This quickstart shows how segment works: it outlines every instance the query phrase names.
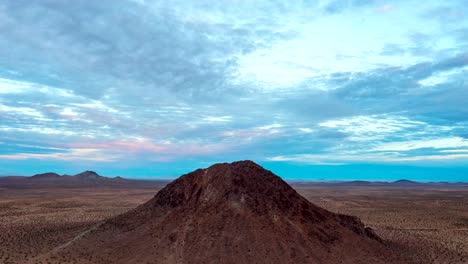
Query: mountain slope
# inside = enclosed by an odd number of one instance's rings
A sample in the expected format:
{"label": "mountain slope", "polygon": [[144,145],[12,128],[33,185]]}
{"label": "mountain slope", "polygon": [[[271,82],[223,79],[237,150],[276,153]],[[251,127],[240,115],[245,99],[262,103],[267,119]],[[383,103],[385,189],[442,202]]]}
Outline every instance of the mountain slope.
{"label": "mountain slope", "polygon": [[250,161],[217,164],[205,169],[200,169],[182,176],[157,193],[153,199],[129,212],[108,220],[55,250],[49,255],[61,263],[314,263],[399,263],[378,237],[357,218],[333,213],[314,205],[301,196],[279,177]]}

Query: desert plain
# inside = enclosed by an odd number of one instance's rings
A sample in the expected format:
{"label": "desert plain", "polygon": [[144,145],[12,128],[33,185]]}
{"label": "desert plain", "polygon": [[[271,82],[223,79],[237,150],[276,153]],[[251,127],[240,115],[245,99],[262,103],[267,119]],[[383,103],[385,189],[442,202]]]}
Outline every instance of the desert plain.
{"label": "desert plain", "polygon": [[[468,263],[468,186],[458,186],[435,185],[427,186],[343,186],[331,184],[291,184],[296,191],[313,203],[334,212],[358,216],[365,224],[373,229],[393,249],[395,254],[403,256],[413,263]],[[118,215],[134,208],[152,198],[160,187],[139,185],[135,186],[80,187],[76,188],[55,186],[51,188],[37,186],[26,188],[10,187],[6,186],[0,187],[0,263],[8,264],[19,263],[54,263],[53,259],[47,260],[40,257],[72,241],[91,228],[107,218]]]}

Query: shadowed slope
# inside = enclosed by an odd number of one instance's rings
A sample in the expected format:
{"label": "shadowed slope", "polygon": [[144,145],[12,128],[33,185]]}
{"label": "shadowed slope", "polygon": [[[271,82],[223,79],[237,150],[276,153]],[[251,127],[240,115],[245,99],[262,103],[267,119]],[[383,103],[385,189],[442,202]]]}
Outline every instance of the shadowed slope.
{"label": "shadowed slope", "polygon": [[157,193],[153,199],[131,211],[107,221],[54,251],[52,255],[62,263],[145,263],[398,263],[374,233],[354,217],[332,213],[314,205],[301,196],[279,177],[250,161],[217,164],[205,169],[200,169],[179,178]]}

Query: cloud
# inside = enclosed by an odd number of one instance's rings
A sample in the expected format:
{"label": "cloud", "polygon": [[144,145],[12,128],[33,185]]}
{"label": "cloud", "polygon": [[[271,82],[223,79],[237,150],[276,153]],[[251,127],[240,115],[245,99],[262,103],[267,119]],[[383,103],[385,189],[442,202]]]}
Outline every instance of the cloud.
{"label": "cloud", "polygon": [[43,114],[32,108],[26,107],[13,107],[4,105],[0,105],[0,112],[4,117],[7,115],[23,115],[31,117],[36,119],[40,119],[44,117]]}
{"label": "cloud", "polygon": [[434,162],[443,161],[450,161],[452,162],[462,160],[466,161],[468,158],[468,154],[435,155],[413,156],[400,156],[389,154],[385,155],[381,154],[370,154],[357,156],[355,155],[329,155],[307,154],[301,154],[303,155],[279,156],[275,156],[266,158],[267,161],[286,162],[297,162],[316,165],[343,165],[353,163],[397,163],[420,162],[425,162],[430,161]]}
{"label": "cloud", "polygon": [[279,162],[298,161],[324,165],[337,165],[362,161],[422,163],[463,161],[468,121],[467,76],[468,18],[453,15],[455,10],[464,10],[463,2],[457,1],[446,4],[436,1],[414,8],[418,1],[400,1],[388,2],[363,0],[337,1],[240,1],[215,3],[211,1],[74,1],[67,4],[52,0],[30,2],[21,0],[0,2],[0,140],[3,144],[0,159],[35,164],[58,161],[65,167],[76,161],[99,163],[106,162],[107,166],[145,167],[154,162],[173,162],[181,168],[194,168],[202,162],[251,158]]}
{"label": "cloud", "polygon": [[340,0],[335,0],[327,3],[324,8],[325,12],[329,14],[334,14],[342,12],[351,8],[360,8],[372,5],[376,3],[378,1],[372,0],[348,0],[344,1]]}
{"label": "cloud", "polygon": [[46,160],[48,159],[62,161],[87,161],[108,162],[112,162],[123,157],[115,154],[102,152],[97,149],[71,149],[64,153],[29,153],[7,154],[0,154],[0,159],[11,160],[29,160],[33,159]]}
{"label": "cloud", "polygon": [[354,117],[336,120],[331,120],[319,123],[320,127],[332,128],[336,129],[340,132],[350,135],[349,139],[352,141],[368,141],[381,139],[386,136],[402,132],[406,130],[418,127],[426,124],[419,121],[413,121],[405,117],[397,116],[390,116],[384,115],[382,116],[356,116]]}
{"label": "cloud", "polygon": [[440,138],[432,139],[428,138],[419,140],[406,141],[398,142],[390,142],[382,144],[373,149],[375,151],[406,151],[425,148],[441,149],[450,148],[455,148],[468,147],[468,141],[460,137],[447,137],[445,138]]}
{"label": "cloud", "polygon": [[[136,3],[128,1],[75,2],[67,5],[54,1],[48,1],[26,4],[21,2],[7,1],[0,6],[6,21],[1,28],[3,36],[0,40],[0,47],[7,48],[14,44],[16,48],[0,55],[4,58],[2,67],[19,72],[27,76],[39,75],[46,77],[44,81],[62,87],[69,87],[77,94],[96,99],[107,95],[137,100],[143,92],[149,100],[157,100],[163,90],[175,93],[179,96],[188,99],[230,88],[227,81],[236,63],[236,56],[254,49],[258,46],[271,45],[276,39],[284,37],[283,33],[274,29],[275,22],[270,20],[252,28],[251,24],[261,21],[267,15],[274,15],[280,8],[265,1],[257,4],[268,9],[247,13],[240,10],[241,6],[227,5],[208,5],[202,1],[189,3],[175,1],[170,3],[150,1]],[[25,59],[19,61],[14,59],[20,55]]]}
{"label": "cloud", "polygon": [[232,118],[232,116],[209,116],[202,119],[205,121],[212,122],[229,122]]}
{"label": "cloud", "polygon": [[[322,138],[335,140],[324,146],[319,152],[315,151],[297,154],[297,149],[295,154],[271,156],[265,159],[269,161],[285,162],[292,161],[310,164],[344,164],[362,162],[368,162],[372,163],[381,162],[388,163],[438,161],[454,162],[468,157],[459,148],[468,148],[468,141],[454,133],[459,128],[455,126],[433,125],[422,121],[412,120],[406,117],[393,115],[376,115],[372,116],[357,116],[320,122],[311,136],[316,139]],[[323,135],[332,135],[333,130],[341,133],[341,137],[327,137]]]}

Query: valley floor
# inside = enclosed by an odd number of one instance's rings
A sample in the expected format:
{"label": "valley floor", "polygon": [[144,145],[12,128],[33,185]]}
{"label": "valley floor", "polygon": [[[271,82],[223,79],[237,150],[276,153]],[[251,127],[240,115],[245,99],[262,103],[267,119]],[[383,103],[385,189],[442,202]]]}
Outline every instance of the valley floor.
{"label": "valley floor", "polygon": [[371,227],[384,239],[395,246],[397,252],[422,263],[468,263],[468,188],[464,187],[364,187],[336,187],[331,186],[321,187],[306,186],[308,187],[296,187],[297,191],[314,203],[331,211],[358,216],[366,225]]}
{"label": "valley floor", "polygon": [[[395,254],[402,254],[421,263],[468,263],[468,188],[424,187],[380,187],[306,186],[294,186],[297,191],[312,202],[331,211],[359,216],[365,224],[371,227],[395,249]],[[68,188],[38,189],[22,189],[0,188],[0,263],[24,263],[33,258],[60,247],[91,228],[104,219],[122,213],[139,205],[153,197],[157,190],[146,188],[133,188]]]}

